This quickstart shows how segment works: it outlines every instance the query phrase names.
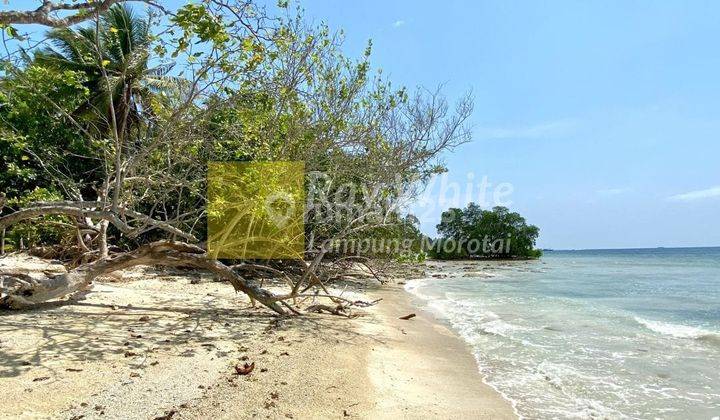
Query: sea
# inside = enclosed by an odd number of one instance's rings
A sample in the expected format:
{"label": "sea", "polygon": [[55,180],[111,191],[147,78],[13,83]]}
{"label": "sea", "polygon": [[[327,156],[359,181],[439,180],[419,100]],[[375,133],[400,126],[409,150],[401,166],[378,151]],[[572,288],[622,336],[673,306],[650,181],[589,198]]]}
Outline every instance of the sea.
{"label": "sea", "polygon": [[425,307],[452,327],[471,347],[485,381],[508,399],[522,418],[535,419],[597,418],[678,419],[720,419],[720,247],[561,251],[547,251],[539,261],[429,262],[433,276],[409,281],[405,287]]}

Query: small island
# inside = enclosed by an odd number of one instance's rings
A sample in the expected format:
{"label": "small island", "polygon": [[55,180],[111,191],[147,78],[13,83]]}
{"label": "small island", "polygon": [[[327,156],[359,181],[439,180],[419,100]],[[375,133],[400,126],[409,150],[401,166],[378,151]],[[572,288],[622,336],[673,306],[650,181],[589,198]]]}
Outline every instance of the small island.
{"label": "small island", "polygon": [[425,250],[431,258],[444,260],[459,259],[536,259],[542,255],[542,250],[534,248],[539,234],[539,227],[532,225],[528,225],[524,217],[516,212],[511,212],[507,207],[497,206],[490,210],[484,210],[478,205],[470,202],[465,209],[451,208],[442,213],[441,221],[436,228],[441,237],[432,242]]}

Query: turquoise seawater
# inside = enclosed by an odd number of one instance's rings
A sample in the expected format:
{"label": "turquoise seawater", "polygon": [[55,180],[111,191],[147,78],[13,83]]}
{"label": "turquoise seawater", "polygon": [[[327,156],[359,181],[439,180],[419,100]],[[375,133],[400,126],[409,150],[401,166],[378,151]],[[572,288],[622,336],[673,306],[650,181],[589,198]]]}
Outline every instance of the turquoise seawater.
{"label": "turquoise seawater", "polygon": [[720,417],[720,248],[686,248],[682,249],[607,250],[547,252],[540,261],[518,262],[429,263],[437,266],[433,270],[447,277],[412,280],[405,287],[420,298],[436,315],[450,324],[473,348],[481,371],[487,382],[513,402],[518,413],[525,418],[624,418],[711,419]]}

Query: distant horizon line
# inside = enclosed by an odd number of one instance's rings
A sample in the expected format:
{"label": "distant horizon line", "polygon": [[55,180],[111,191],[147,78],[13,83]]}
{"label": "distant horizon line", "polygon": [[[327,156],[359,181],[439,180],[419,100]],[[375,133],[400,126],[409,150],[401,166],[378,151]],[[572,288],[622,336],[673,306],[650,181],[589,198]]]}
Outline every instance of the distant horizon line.
{"label": "distant horizon line", "polygon": [[720,245],[715,245],[711,246],[667,246],[645,247],[633,247],[625,248],[626,247],[617,248],[551,248],[545,247],[539,248],[543,251],[610,251],[633,250],[645,250],[668,249],[709,249],[720,248]]}

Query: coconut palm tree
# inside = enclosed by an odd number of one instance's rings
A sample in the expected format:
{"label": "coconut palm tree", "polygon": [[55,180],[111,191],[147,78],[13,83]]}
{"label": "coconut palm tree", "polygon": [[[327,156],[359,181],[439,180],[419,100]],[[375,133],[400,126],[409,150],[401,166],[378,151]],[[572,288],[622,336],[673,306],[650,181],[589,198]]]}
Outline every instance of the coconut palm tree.
{"label": "coconut palm tree", "polygon": [[161,90],[168,87],[174,79],[167,75],[173,65],[167,64],[150,65],[150,46],[151,38],[148,19],[135,13],[129,6],[116,4],[105,13],[97,24],[76,30],[68,28],[55,29],[49,32],[48,37],[52,46],[38,51],[34,57],[35,64],[56,68],[61,71],[69,70],[83,73],[86,79],[85,84],[90,93],[90,100],[78,109],[77,113],[89,117],[89,121],[103,134],[115,126],[121,137],[151,115],[150,99]]}

